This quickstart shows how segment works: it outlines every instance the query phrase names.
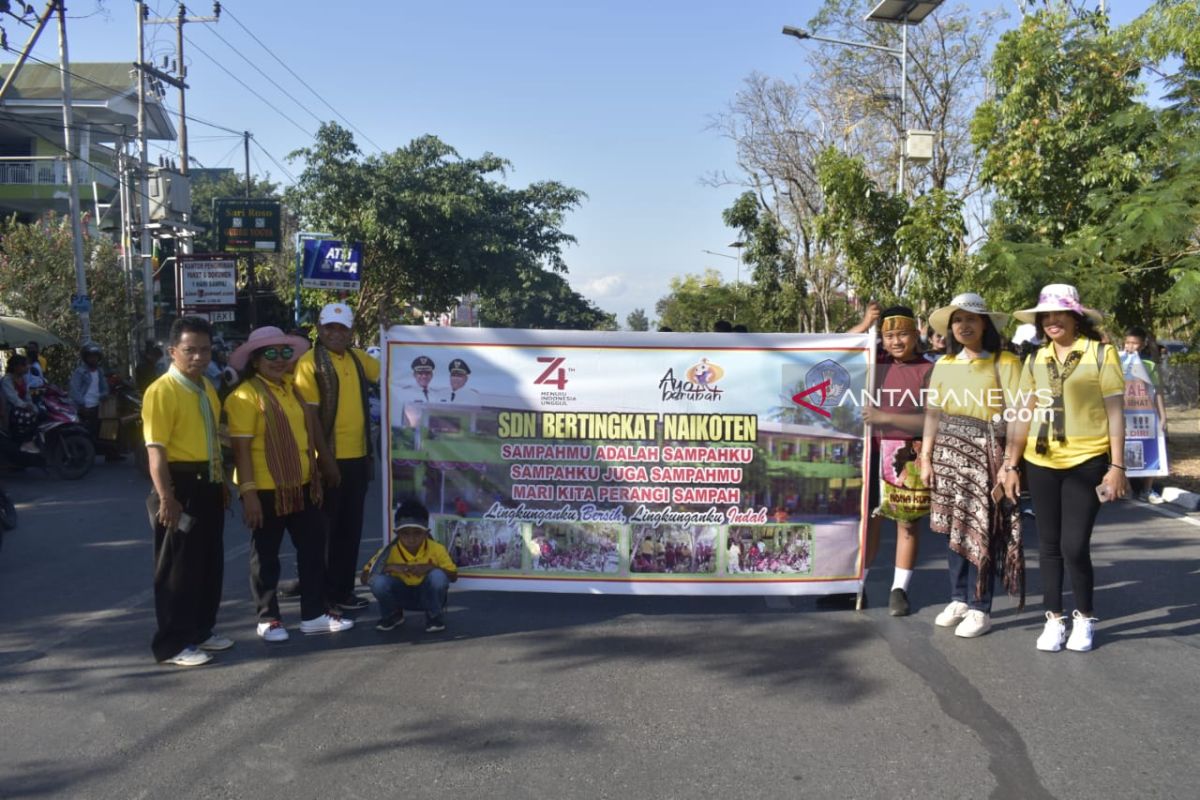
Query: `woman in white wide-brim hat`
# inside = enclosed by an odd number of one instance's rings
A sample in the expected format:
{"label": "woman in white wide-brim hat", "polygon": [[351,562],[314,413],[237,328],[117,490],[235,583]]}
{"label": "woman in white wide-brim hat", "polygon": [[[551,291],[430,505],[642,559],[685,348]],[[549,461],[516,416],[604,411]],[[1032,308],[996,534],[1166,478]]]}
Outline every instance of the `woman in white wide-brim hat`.
{"label": "woman in white wide-brim hat", "polygon": [[947,535],[951,601],[935,620],[939,627],[954,627],[957,637],[974,638],[989,632],[994,576],[999,570],[1007,590],[1024,600],[1024,559],[1019,526],[1019,510],[1013,503],[997,501],[992,490],[998,485],[1006,438],[1005,409],[1014,399],[1020,376],[1020,359],[1003,349],[999,329],[1009,320],[1006,314],[990,311],[979,294],[967,293],[956,296],[950,304],[931,313],[930,325],[947,339],[948,353],[936,362],[930,378],[920,462],[922,479],[932,490],[930,526],[934,532]]}
{"label": "woman in white wide-brim hat", "polygon": [[289,638],[281,619],[277,593],[280,570],[279,551],[285,531],[290,534],[297,553],[297,567],[300,579],[301,631],[305,633],[330,633],[350,629],[354,623],[328,611],[325,595],[325,528],[319,509],[322,499],[322,485],[315,465],[314,440],[309,427],[313,423],[293,385],[290,369],[297,357],[308,349],[309,341],[269,326],[254,330],[246,341],[231,354],[230,364],[242,374],[242,380],[224,402],[235,459],[235,478],[243,506],[244,521],[251,534],[250,579],[258,617],[257,634],[267,642],[279,642]]}
{"label": "woman in white wide-brim hat", "polygon": [[[1036,648],[1053,653],[1064,648],[1082,653],[1092,648],[1095,622],[1093,603],[1094,578],[1090,555],[1090,538],[1101,503],[1127,494],[1124,455],[1124,377],[1116,348],[1102,344],[1095,326],[1104,319],[1099,311],[1083,306],[1075,286],[1051,283],[1042,289],[1036,306],[1015,313],[1015,318],[1034,325],[1043,344],[1031,357],[1022,375],[1021,390],[1028,412],[1015,424],[1006,455],[1003,480],[1006,495],[1015,501],[1019,488],[1018,464],[1025,459],[1027,480],[1037,520],[1046,623]],[[1064,565],[1070,573],[1075,605],[1069,640],[1063,611],[1062,588]],[[1031,423],[1036,434],[1029,437]]]}

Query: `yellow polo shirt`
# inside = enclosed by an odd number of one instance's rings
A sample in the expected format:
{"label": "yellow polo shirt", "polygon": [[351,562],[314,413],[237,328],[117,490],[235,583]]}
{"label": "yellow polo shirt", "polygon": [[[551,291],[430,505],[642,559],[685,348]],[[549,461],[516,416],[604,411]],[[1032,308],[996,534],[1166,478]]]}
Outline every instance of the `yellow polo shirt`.
{"label": "yellow polo shirt", "polygon": [[[1097,342],[1078,336],[1070,351],[1081,353],[1081,360],[1063,386],[1063,399],[1066,443],[1055,441],[1052,424],[1036,417],[1031,425],[1023,458],[1034,464],[1051,469],[1067,469],[1100,455],[1108,455],[1110,450],[1108,419],[1104,403],[1105,398],[1124,395],[1125,382],[1116,347],[1105,345],[1102,363],[1098,365]],[[1028,361],[1021,377],[1021,392],[1040,392],[1038,405],[1048,407],[1051,395],[1048,365],[1052,359],[1057,363],[1061,375],[1063,363],[1058,360],[1052,342],[1040,348]],[[1036,451],[1036,442],[1043,425],[1048,425],[1048,453],[1040,456]]]}
{"label": "yellow polo shirt", "polygon": [[[356,368],[348,352],[341,355],[328,351],[338,377],[338,412],[334,423],[335,451],[337,459],[359,458],[367,455],[364,429],[367,423],[363,416],[361,391]],[[320,398],[316,370],[314,350],[308,350],[298,361],[295,372],[295,384],[303,399],[310,405],[319,405]],[[380,377],[380,366],[378,361],[361,350],[353,349],[362,366],[364,375],[368,382],[377,383]]]}
{"label": "yellow polo shirt", "polygon": [[[259,491],[273,490],[276,485],[267,466],[265,443],[266,420],[264,411],[260,407],[258,395],[250,381],[242,381],[226,399],[224,406],[231,438],[252,438],[251,450],[253,477],[238,475],[235,469],[235,481],[240,484],[250,480],[255,482]],[[305,421],[304,407],[294,394],[292,379],[286,375],[282,384],[276,384],[264,379],[263,383],[281,405],[298,446],[304,482],[310,479],[312,466],[308,456],[309,442]]]}
{"label": "yellow polo shirt", "polygon": [[[144,442],[147,446],[156,445],[165,449],[168,462],[208,462],[209,456],[199,396],[178,383],[168,375],[162,375],[149,385],[143,397],[142,413]],[[201,377],[214,416],[219,416],[221,404],[215,389],[207,378]],[[217,430],[217,419],[212,426],[215,434]]]}
{"label": "yellow polo shirt", "polygon": [[[457,567],[445,547],[428,536],[421,544],[416,553],[409,553],[398,540],[385,547],[386,555],[385,566],[398,566],[408,564],[429,564],[442,569],[452,577],[457,573]],[[419,586],[425,576],[398,575],[392,577],[397,577],[408,586]],[[384,551],[380,551],[364,567],[364,571],[370,572]]]}
{"label": "yellow polo shirt", "polygon": [[1016,355],[1002,350],[997,357],[985,353],[977,358],[970,358],[964,353],[942,356],[934,366],[930,378],[927,404],[949,415],[965,416],[984,421],[991,421],[1007,407],[1016,406],[1022,361]]}

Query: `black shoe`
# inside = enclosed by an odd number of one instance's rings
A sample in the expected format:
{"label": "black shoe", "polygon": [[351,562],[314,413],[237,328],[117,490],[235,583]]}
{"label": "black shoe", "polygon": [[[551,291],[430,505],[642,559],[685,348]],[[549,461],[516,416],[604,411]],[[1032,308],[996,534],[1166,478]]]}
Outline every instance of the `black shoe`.
{"label": "black shoe", "polygon": [[436,633],[445,631],[446,627],[443,620],[440,618],[434,618],[432,619],[428,619],[426,624],[425,631],[427,633]]}
{"label": "black shoe", "polygon": [[376,626],[376,630],[383,631],[390,631],[404,623],[404,614],[402,610],[395,613],[381,618]]}
{"label": "black shoe", "polygon": [[297,578],[292,580],[280,580],[277,586],[277,592],[280,597],[287,598],[296,598],[300,596],[300,583]]}
{"label": "black shoe", "polygon": [[896,617],[909,615],[910,611],[910,605],[905,590],[900,588],[895,588],[891,590],[889,598],[889,611],[890,615]]}
{"label": "black shoe", "polygon": [[350,595],[350,596],[336,603],[337,607],[344,611],[356,611],[365,609],[369,607],[370,602],[364,598],[356,595]]}

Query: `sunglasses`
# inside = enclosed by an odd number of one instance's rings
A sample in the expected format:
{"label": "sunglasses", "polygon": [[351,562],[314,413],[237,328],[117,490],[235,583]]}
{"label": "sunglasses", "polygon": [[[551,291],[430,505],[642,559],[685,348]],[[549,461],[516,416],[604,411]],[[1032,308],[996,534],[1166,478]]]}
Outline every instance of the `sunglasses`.
{"label": "sunglasses", "polygon": [[288,345],[281,347],[268,347],[261,351],[260,356],[269,361],[284,360],[288,360],[292,358],[294,354],[294,349]]}

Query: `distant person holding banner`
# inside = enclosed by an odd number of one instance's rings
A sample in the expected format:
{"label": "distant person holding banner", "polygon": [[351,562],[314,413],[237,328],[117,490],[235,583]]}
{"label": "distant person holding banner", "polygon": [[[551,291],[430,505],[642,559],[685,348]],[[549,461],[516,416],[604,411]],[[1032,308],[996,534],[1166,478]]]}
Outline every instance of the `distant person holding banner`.
{"label": "distant person holding banner", "polygon": [[948,353],[936,362],[930,381],[921,458],[921,477],[932,490],[931,530],[948,536],[948,561],[951,601],[934,621],[939,627],[954,627],[957,637],[974,638],[990,631],[994,576],[1000,571],[1006,589],[1024,601],[1024,563],[1018,507],[997,494],[1006,440],[1005,410],[1015,401],[1021,362],[1015,354],[1002,350],[999,329],[1007,322],[1008,315],[990,311],[979,294],[964,293],[930,315],[930,325],[947,338]]}
{"label": "distant person holding banner", "polygon": [[[878,550],[883,518],[895,520],[897,533],[894,577],[889,597],[889,613],[893,616],[905,616],[911,612],[907,593],[918,555],[919,521],[929,511],[929,492],[916,469],[910,469],[917,458],[910,445],[911,440],[919,437],[924,428],[924,411],[920,400],[934,366],[920,352],[920,333],[914,312],[906,306],[895,306],[878,312],[881,350],[878,355],[875,405],[863,407],[864,420],[871,425],[874,440],[867,484],[869,488],[869,518],[864,563],[868,570]],[[875,310],[870,308],[859,326],[869,325]]]}
{"label": "distant person holding banner", "polygon": [[[1144,327],[1132,326],[1125,331],[1123,365],[1133,361],[1133,356],[1137,356],[1144,371],[1144,381],[1154,398],[1153,403],[1160,432],[1165,436],[1166,428],[1166,411],[1157,363],[1149,358],[1147,347],[1149,337]],[[1153,477],[1133,478],[1130,483],[1135,484],[1139,499],[1152,504],[1162,504],[1164,501],[1160,494],[1153,489]],[[1130,370],[1136,371],[1136,364],[1130,364]]]}
{"label": "distant person holding banner", "polygon": [[[1030,421],[1017,421],[1005,457],[1004,490],[1014,503],[1019,489],[1018,466],[1022,458],[1027,462],[1026,475],[1038,523],[1039,549],[1046,621],[1036,649],[1054,653],[1064,648],[1082,653],[1092,649],[1095,623],[1093,603],[1094,578],[1089,543],[1101,503],[1125,497],[1128,489],[1125,473],[1124,377],[1115,348],[1101,344],[1096,327],[1104,319],[1099,311],[1082,306],[1076,287],[1053,283],[1042,288],[1037,306],[1014,314],[1021,322],[1034,322],[1043,345],[1022,370],[1021,389],[1027,409],[1034,411],[1043,395],[1050,403]],[[1076,607],[1068,639],[1062,595],[1064,565],[1070,573]]]}

